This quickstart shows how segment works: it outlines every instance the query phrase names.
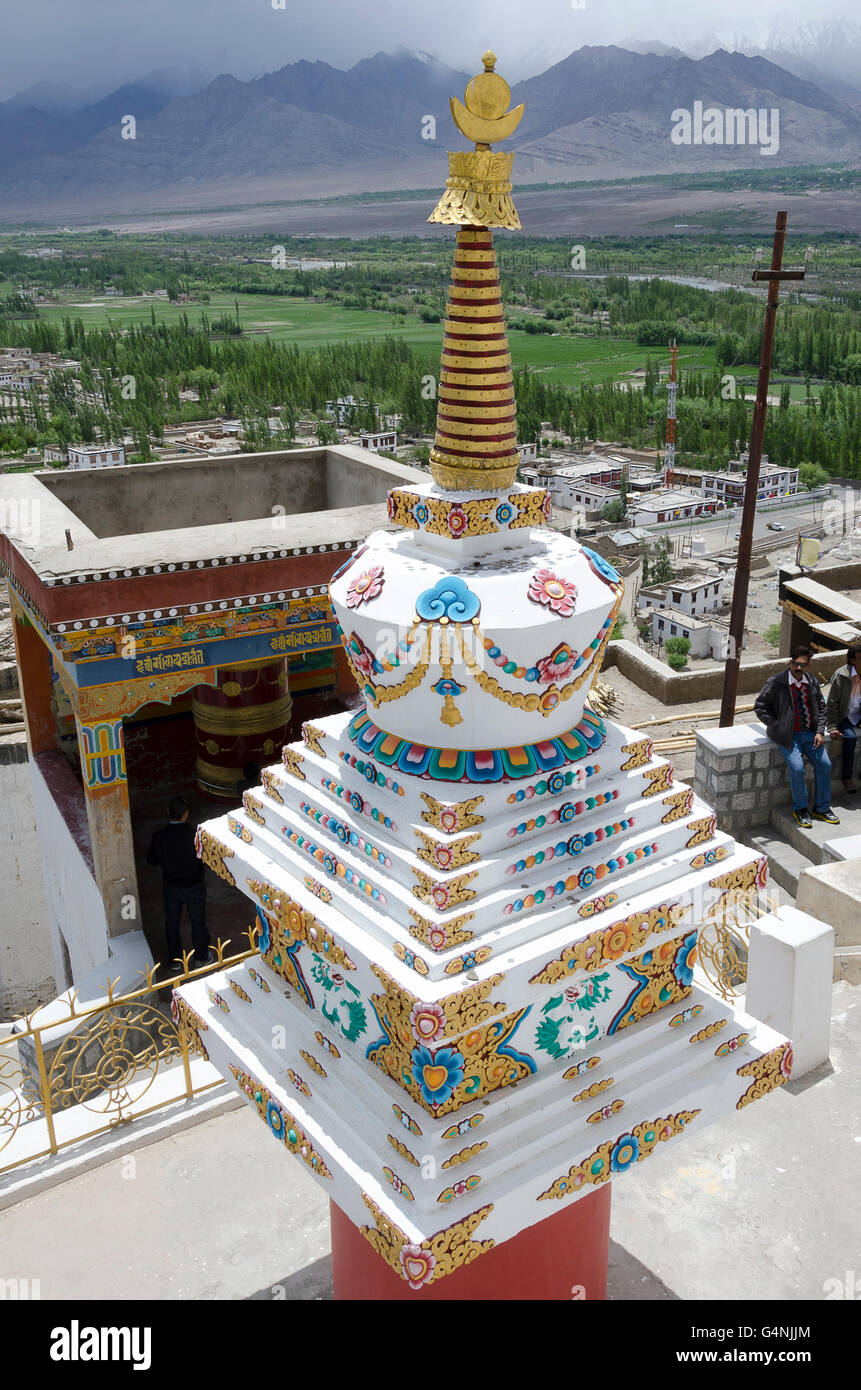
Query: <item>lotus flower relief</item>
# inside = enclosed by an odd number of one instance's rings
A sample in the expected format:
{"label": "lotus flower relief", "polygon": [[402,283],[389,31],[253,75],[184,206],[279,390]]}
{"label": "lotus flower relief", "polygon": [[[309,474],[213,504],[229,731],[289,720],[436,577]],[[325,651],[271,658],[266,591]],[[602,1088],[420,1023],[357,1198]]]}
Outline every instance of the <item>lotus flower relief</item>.
{"label": "lotus flower relief", "polygon": [[578,654],[566,643],[562,643],[553,650],[549,656],[542,658],[536,663],[539,676],[539,682],[543,684],[550,684],[556,679],[562,679],[571,674],[577,662]]}
{"label": "lotus flower relief", "polygon": [[403,1245],[400,1252],[400,1260],[402,1272],[411,1289],[418,1290],[431,1281],[437,1258],[429,1251],[414,1243]]}
{"label": "lotus flower relief", "polygon": [[348,607],[354,609],[367,602],[379,596],[382,591],[384,583],[384,566],[374,566],[351,580],[348,586],[346,600]]}
{"label": "lotus flower relief", "polygon": [[561,578],[548,569],[539,569],[531,577],[527,596],[531,601],[546,607],[559,616],[568,617],[573,613],[577,592],[576,585],[572,582]]}
{"label": "lotus flower relief", "polygon": [[356,633],[352,632],[346,640],[345,644],[348,655],[359,672],[366,677],[383,670],[380,664],[374,657],[373,653]]}
{"label": "lotus flower relief", "polygon": [[444,1030],[446,1019],[445,1014],[440,1005],[434,1002],[425,1002],[417,1001],[413,1007],[410,1016],[410,1025],[414,1036],[419,1043],[426,1043],[432,1041],[441,1036]]}
{"label": "lotus flower relief", "polygon": [[793,1062],[793,1054],[792,1043],[787,1043],[784,1048],[780,1060],[780,1071],[784,1079],[789,1079],[791,1075]]}

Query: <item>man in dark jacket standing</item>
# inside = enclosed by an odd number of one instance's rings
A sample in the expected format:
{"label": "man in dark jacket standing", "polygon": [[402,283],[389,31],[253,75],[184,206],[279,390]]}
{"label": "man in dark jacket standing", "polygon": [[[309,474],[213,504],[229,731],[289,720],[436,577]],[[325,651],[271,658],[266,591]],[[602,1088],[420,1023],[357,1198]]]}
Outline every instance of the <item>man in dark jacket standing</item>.
{"label": "man in dark jacket standing", "polygon": [[824,743],[826,720],[826,706],[819,683],[809,670],[812,653],[808,646],[797,646],[792,649],[788,669],[770,678],[755,701],[754,712],[765,728],[767,735],[780,749],[788,768],[796,824],[809,829],[812,824],[804,773],[803,758],[807,758],[814,770],[815,781],[813,818],[831,824],[840,824],[831,807],[831,765]]}
{"label": "man in dark jacket standing", "polygon": [[832,738],[842,739],[842,767],[843,789],[845,793],[852,794],[858,790],[853,777],[854,762],[859,726],[861,722],[861,644],[851,644],[847,652],[847,664],[833,675],[826,708],[826,722],[831,731]]}
{"label": "man in dark jacket standing", "polygon": [[164,896],[165,928],[169,961],[173,965],[181,966],[180,922],[183,906],[187,908],[190,923],[194,953],[192,960],[195,967],[206,965],[215,959],[215,953],[209,950],[210,937],[205,920],[206,890],[204,879],[204,866],[196,854],[194,830],[188,822],[189,807],[184,797],[174,797],[169,804],[170,822],[154,833],[147,855],[147,862],[162,869]]}

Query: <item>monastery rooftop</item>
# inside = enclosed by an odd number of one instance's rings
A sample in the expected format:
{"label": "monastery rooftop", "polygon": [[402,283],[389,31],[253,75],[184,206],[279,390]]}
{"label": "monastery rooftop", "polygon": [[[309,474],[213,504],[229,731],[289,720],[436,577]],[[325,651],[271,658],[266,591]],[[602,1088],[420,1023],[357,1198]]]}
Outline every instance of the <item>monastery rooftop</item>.
{"label": "monastery rooftop", "polygon": [[224,456],[189,457],[169,462],[80,471],[50,471],[0,476],[0,511],[10,543],[43,584],[51,586],[179,569],[201,568],[358,544],[372,530],[388,526],[386,495],[393,486],[427,483],[426,474],[351,446],[340,446]]}

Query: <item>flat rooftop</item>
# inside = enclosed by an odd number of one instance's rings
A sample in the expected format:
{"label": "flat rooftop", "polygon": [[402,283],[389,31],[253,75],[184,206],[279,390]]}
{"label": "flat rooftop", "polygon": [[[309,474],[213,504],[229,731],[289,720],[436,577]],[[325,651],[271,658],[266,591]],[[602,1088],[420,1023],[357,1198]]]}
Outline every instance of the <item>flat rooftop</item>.
{"label": "flat rooftop", "polygon": [[729,615],[711,614],[706,617],[690,615],[681,610],[669,607],[662,609],[648,608],[642,611],[638,618],[649,618],[656,613],[661,619],[683,625],[692,630],[703,629],[729,629]]}
{"label": "flat rooftop", "polygon": [[385,498],[393,486],[428,484],[427,474],[348,445],[250,454],[192,456],[158,463],[92,470],[53,470],[0,476],[0,533],[45,585],[149,573],[167,568],[243,563],[251,559],[301,553],[362,541],[370,531],[388,526]]}
{"label": "flat rooftop", "polygon": [[663,508],[701,503],[703,499],[701,494],[692,490],[682,489],[663,489],[645,493],[638,497],[636,510],[641,509],[645,510],[652,509],[652,503]]}
{"label": "flat rooftop", "polygon": [[787,579],[782,587],[790,594],[802,600],[810,600],[816,605],[854,623],[861,622],[861,601],[852,594],[835,590],[809,577]]}
{"label": "flat rooftop", "polygon": [[707,585],[723,582],[726,576],[720,573],[707,573],[689,577],[683,580],[673,580],[655,584],[641,585],[640,593],[663,594],[673,590],[677,592],[695,592]]}

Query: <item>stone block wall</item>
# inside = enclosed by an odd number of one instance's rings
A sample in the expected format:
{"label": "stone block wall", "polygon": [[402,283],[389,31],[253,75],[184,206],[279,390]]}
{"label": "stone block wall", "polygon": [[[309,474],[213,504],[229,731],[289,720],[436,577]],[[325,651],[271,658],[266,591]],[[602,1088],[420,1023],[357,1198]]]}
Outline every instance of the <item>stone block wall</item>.
{"label": "stone block wall", "polygon": [[[773,807],[792,803],[786,767],[778,747],[770,741],[759,722],[697,732],[694,786],[697,793],[715,809],[721,830],[743,839],[746,829],[767,824]],[[812,771],[808,768],[808,777],[812,784]]]}

